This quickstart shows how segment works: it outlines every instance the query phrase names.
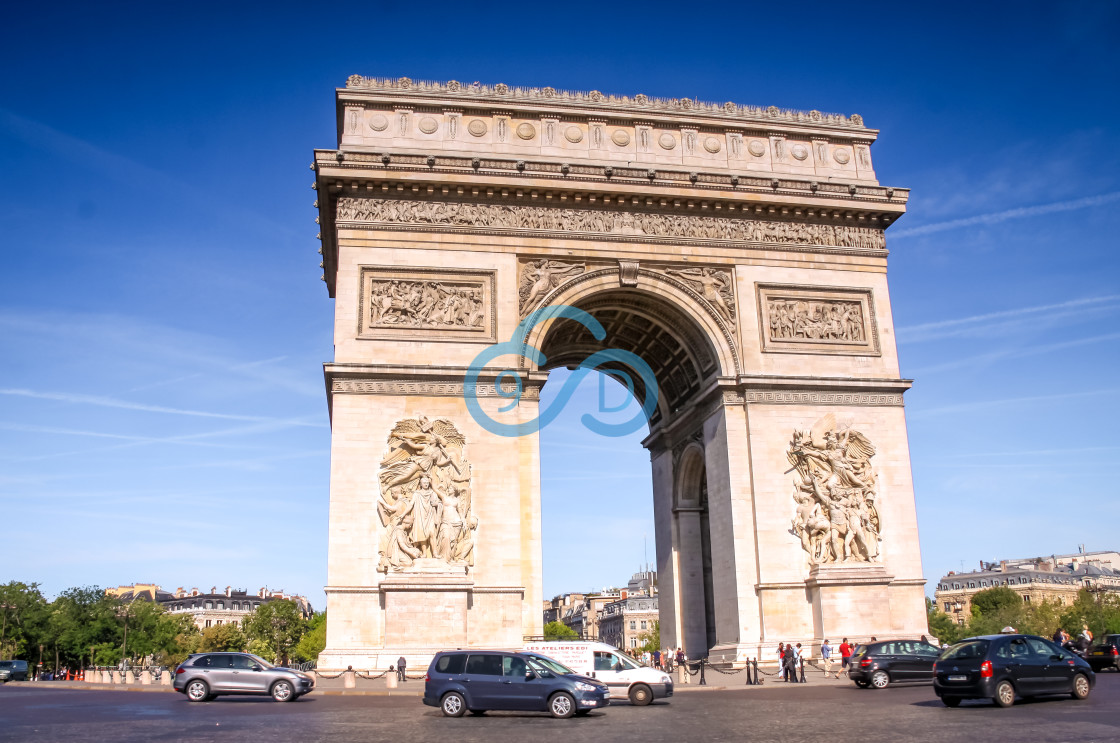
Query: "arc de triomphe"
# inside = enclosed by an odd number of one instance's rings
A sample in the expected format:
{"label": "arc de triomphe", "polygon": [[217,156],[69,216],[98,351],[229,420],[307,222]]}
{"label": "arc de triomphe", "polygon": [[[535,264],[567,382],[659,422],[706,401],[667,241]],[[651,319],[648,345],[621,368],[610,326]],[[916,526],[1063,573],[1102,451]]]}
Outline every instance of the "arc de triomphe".
{"label": "arc de triomphe", "polygon": [[[574,367],[604,348],[635,355],[599,365],[610,374],[629,373],[639,400],[648,400],[662,643],[721,661],[760,656],[780,640],[815,644],[825,637],[914,637],[926,631],[923,586],[903,401],[888,289],[885,229],[904,213],[908,190],[878,185],[870,149],[877,135],[860,117],[650,97],[355,77],[336,93],[339,149],[314,152],[325,283],[335,303],[335,359],[324,366],[332,429],[327,642],[320,668],[385,668],[403,654],[418,668],[435,650],[452,647],[512,647],[543,629],[539,442],[532,422],[549,413],[538,402],[549,368]],[[559,305],[578,309],[581,316],[540,321],[538,311]],[[512,341],[503,354],[484,355],[494,344]],[[632,372],[644,362],[656,384]]]}

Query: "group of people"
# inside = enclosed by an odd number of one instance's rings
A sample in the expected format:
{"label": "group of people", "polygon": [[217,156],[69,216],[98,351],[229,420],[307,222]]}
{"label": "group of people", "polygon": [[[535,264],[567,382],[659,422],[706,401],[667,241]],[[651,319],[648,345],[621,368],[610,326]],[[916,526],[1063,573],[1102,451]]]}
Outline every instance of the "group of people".
{"label": "group of people", "polygon": [[1093,634],[1087,625],[1083,625],[1082,631],[1075,640],[1061,626],[1057,629],[1052,638],[1053,642],[1059,646],[1075,652],[1082,653],[1088,650],[1093,645]]}
{"label": "group of people", "polygon": [[[803,650],[801,643],[779,643],[777,652],[779,657],[780,669],[780,677],[782,681],[797,683],[805,683],[805,662],[809,654],[809,650]],[[856,646],[849,643],[848,638],[844,638],[836,650],[839,654],[841,663],[840,669],[835,673],[835,678],[840,678],[847,670]],[[833,657],[834,649],[827,638],[821,644],[821,657],[824,674],[826,678],[831,674],[834,661]],[[872,637],[870,641],[874,642],[877,638]]]}
{"label": "group of people", "polygon": [[675,668],[686,663],[687,658],[682,648],[678,647],[675,651],[670,647],[666,647],[664,650],[644,651],[641,655],[640,659],[643,665],[655,668],[666,673],[671,672]]}

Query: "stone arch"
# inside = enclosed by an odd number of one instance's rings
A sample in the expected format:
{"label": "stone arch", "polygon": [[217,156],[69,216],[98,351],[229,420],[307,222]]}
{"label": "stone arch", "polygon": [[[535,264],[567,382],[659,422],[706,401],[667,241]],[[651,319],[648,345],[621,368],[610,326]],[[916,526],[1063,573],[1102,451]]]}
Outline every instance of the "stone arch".
{"label": "stone arch", "polygon": [[[609,335],[599,342],[579,323],[563,320],[537,325],[527,335],[524,346],[540,349],[547,357],[540,370],[576,365],[592,353],[612,346],[636,353],[650,365],[658,379],[659,393],[658,408],[650,424],[669,419],[674,412],[693,400],[715,379],[733,377],[742,373],[733,329],[711,306],[682,282],[653,270],[640,269],[634,280],[624,283],[618,267],[610,267],[589,271],[564,282],[543,299],[541,305],[569,305],[585,310],[601,322]],[[642,400],[645,390],[639,388],[634,391]],[[526,358],[525,365],[533,369],[533,364]],[[603,368],[604,373],[611,374],[612,368]]]}

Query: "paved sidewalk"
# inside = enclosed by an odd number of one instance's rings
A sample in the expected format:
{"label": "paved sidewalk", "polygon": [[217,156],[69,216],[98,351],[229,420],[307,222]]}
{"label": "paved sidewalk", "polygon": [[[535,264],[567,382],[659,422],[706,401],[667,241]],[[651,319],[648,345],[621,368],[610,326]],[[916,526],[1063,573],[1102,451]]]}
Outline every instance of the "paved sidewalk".
{"label": "paved sidewalk", "polygon": [[[843,686],[852,684],[844,675],[839,679],[834,678],[837,668],[833,667],[833,676],[825,677],[822,670],[807,665],[805,671],[806,683],[796,685],[782,682],[775,672],[776,668],[762,670],[763,685],[746,685],[747,674],[744,670],[728,673],[709,668],[705,669],[706,686],[699,686],[700,674],[690,676],[689,683],[680,683],[678,673],[673,672],[675,693],[685,693],[724,690],[755,690],[779,685],[793,689],[826,686]],[[356,677],[353,688],[346,688],[345,677],[337,674],[316,675],[315,693],[333,695],[382,696],[422,696],[424,686],[423,677],[410,678],[405,682],[397,684],[396,688],[390,688],[388,676],[375,679]],[[102,690],[159,693],[169,693],[174,691],[170,685],[152,684],[108,684],[77,681],[13,681],[3,685],[9,687],[23,687],[47,689]]]}

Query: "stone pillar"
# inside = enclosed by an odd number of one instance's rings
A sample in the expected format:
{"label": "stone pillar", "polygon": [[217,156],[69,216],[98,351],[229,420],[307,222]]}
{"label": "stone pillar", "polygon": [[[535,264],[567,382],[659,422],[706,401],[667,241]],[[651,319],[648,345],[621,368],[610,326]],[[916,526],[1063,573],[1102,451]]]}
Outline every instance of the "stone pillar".
{"label": "stone pillar", "polygon": [[352,689],[356,687],[356,677],[352,666],[348,666],[346,671],[344,673],[344,688],[348,689]]}
{"label": "stone pillar", "polygon": [[398,686],[398,682],[396,672],[394,666],[394,670],[390,670],[389,674],[386,677],[387,687],[390,689],[396,689]]}
{"label": "stone pillar", "polygon": [[174,673],[174,670],[169,669],[160,675],[159,682],[161,686],[171,686]]}
{"label": "stone pillar", "polygon": [[152,675],[150,670],[146,669],[141,672],[140,677],[140,683],[143,685],[151,685],[152,681]]}
{"label": "stone pillar", "polygon": [[109,673],[107,669],[102,669],[99,673],[99,677],[100,683],[106,684],[111,683],[111,678]]}

